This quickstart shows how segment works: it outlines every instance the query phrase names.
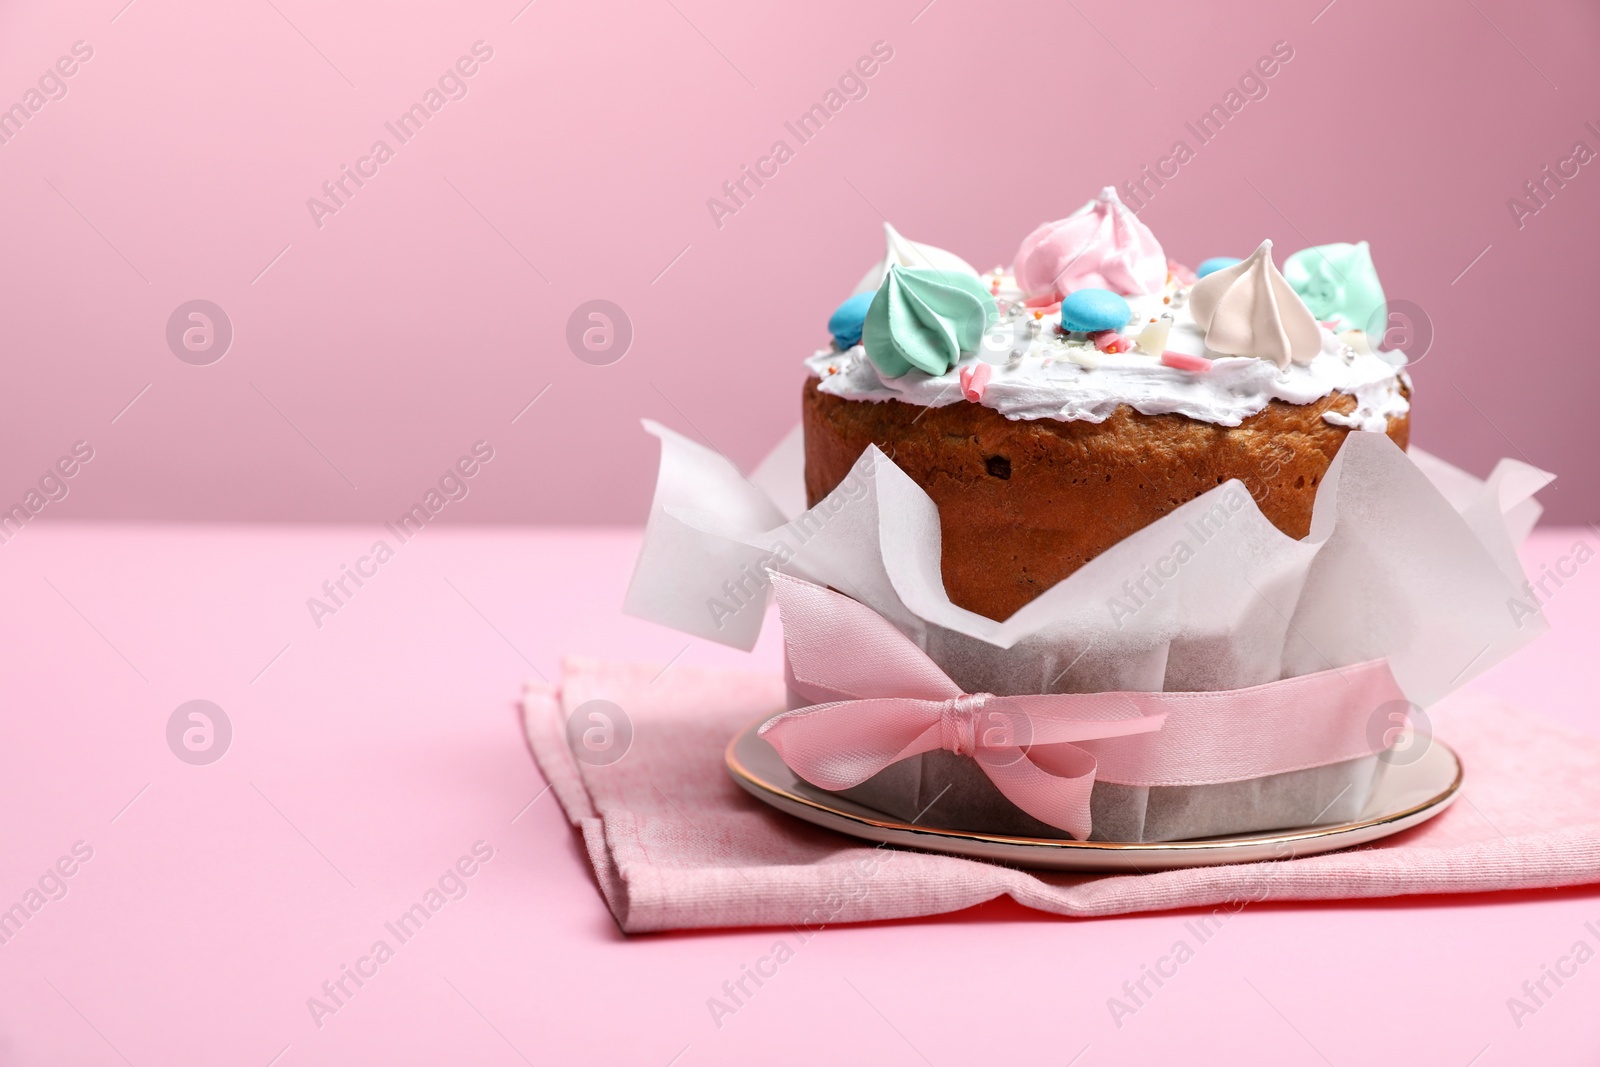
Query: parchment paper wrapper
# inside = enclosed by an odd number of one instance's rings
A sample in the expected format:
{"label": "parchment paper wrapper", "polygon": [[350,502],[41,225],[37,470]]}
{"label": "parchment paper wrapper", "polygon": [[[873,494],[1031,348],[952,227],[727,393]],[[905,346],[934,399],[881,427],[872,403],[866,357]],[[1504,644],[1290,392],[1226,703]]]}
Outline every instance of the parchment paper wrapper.
{"label": "parchment paper wrapper", "polygon": [[[871,607],[918,644],[964,691],[1003,694],[1109,691],[1203,691],[1239,688],[1385,657],[1407,698],[1424,708],[1547,629],[1514,552],[1541,511],[1531,496],[1553,476],[1505,458],[1485,482],[1416,450],[1404,453],[1383,434],[1351,432],[1318,489],[1310,535],[1295,541],[1264,519],[1241,481],[1226,482],[1122,541],[1000,623],[952,605],[942,585],[940,523],[933,501],[879,449],[865,451],[843,483],[815,507],[800,513],[798,431],[747,480],[725,457],[648,421],[664,446],[656,494],[625,610],[697,636],[748,650],[767,615],[769,568],[832,587]],[[1383,764],[1377,756],[1251,781],[1148,788],[1097,780],[1092,801],[1095,840],[1170,840],[1347,820],[1361,810]],[[902,820],[923,813],[924,824],[1005,833],[1063,837],[1010,806],[970,760],[941,752],[900,762],[847,794]],[[1374,708],[1376,754],[1392,721]]]}

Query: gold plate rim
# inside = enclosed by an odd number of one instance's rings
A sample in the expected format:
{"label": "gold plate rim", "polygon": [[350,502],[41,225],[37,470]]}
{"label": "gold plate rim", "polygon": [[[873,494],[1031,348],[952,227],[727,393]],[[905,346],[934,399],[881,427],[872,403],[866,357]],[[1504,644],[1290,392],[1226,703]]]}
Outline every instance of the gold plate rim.
{"label": "gold plate rim", "polygon": [[1449,786],[1428,799],[1397,812],[1355,822],[1297,829],[1284,833],[1166,842],[1102,842],[1006,836],[912,824],[889,819],[874,819],[836,808],[775,786],[755,774],[740,761],[736,753],[737,744],[774,716],[766,715],[737,732],[725,747],[724,762],[730,774],[746,788],[774,796],[846,821],[877,829],[933,838],[948,838],[1009,847],[1110,852],[1150,851],[1169,852],[1198,852],[1318,840],[1364,831],[1407,820],[1431,809],[1446,807],[1458,793],[1464,780],[1464,763],[1457,751],[1435,736],[1431,743],[1442,746],[1455,762],[1456,772]]}

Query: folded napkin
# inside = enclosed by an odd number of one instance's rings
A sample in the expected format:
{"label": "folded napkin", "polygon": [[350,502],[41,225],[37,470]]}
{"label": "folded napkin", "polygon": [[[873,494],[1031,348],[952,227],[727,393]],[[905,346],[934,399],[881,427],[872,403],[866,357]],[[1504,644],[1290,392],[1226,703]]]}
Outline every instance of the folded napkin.
{"label": "folded napkin", "polygon": [[[780,675],[612,663],[567,659],[560,689],[529,683],[523,715],[532,751],[571,823],[581,830],[602,893],[622,930],[631,934],[675,929],[766,925],[817,928],[833,924],[931,915],[968,908],[1003,895],[1041,912],[1080,917],[1268,900],[1331,899],[1552,887],[1600,881],[1600,740],[1574,733],[1542,717],[1464,693],[1430,711],[1436,733],[1460,754],[1467,770],[1462,794],[1449,810],[1421,826],[1365,847],[1298,859],[1129,875],[1079,875],[1023,870],[965,858],[880,847],[812,826],[761,804],[733,783],[722,764],[725,745],[744,725],[786,706]],[[632,740],[623,757],[607,764],[576,760],[568,741],[568,715],[589,700],[609,700],[626,716]]]}

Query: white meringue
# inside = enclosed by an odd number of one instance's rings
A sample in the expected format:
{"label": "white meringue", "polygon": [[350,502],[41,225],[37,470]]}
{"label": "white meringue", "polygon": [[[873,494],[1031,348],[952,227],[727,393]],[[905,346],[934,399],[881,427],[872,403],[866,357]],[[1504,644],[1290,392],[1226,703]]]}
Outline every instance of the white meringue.
{"label": "white meringue", "polygon": [[1322,333],[1316,318],[1272,262],[1272,241],[1266,240],[1246,260],[1208,275],[1193,286],[1188,301],[1195,324],[1205,332],[1205,347],[1219,353],[1265,359],[1283,369],[1292,363],[1309,364],[1322,348]]}
{"label": "white meringue", "polygon": [[1127,297],[1161,293],[1168,277],[1168,259],[1153,233],[1121,201],[1114,187],[1107,186],[1092,200],[1066,218],[1039,226],[1022,241],[1014,260],[1014,272],[1026,295],[1037,300],[1054,301],[1082,288],[1102,288]]}
{"label": "white meringue", "polygon": [[911,241],[905,238],[886,221],[884,225],[886,240],[886,257],[870,269],[853,291],[852,295],[879,289],[891,265],[906,268],[923,268],[957,272],[978,277],[978,272],[964,260],[952,253],[934,246]]}

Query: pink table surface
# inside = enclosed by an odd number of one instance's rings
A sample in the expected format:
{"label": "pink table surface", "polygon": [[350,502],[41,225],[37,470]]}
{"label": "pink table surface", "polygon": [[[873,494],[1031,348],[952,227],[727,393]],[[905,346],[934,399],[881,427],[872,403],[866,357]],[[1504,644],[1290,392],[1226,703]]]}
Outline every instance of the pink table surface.
{"label": "pink table surface", "polygon": [[[0,1064],[630,1063],[634,1064],[1031,1063],[1574,1064],[1600,1059],[1600,962],[1587,962],[1518,1027],[1506,1003],[1581,940],[1600,948],[1600,889],[1312,906],[1251,905],[1198,945],[1182,912],[1086,922],[1044,919],[1003,900],[943,919],[826,930],[803,943],[788,931],[748,930],[624,939],[594,889],[586,861],[527,752],[512,705],[526,676],[557,677],[563,652],[688,663],[777,667],[774,631],[747,657],[622,617],[618,609],[638,538],[635,531],[431,528],[403,547],[336,613],[315,624],[305,602],[382,532],[360,527],[216,527],[36,524],[0,549],[0,646],[5,648],[0,746],[0,909],[11,907],[81,840],[94,853],[0,950]],[[1547,605],[1555,632],[1473,685],[1586,730],[1598,730],[1591,659],[1600,633],[1600,572],[1581,567]],[[199,697],[224,708],[235,734],[220,762],[191,767],[168,750],[165,724],[177,705]],[[385,929],[480,840],[494,855],[404,944]],[[1106,1001],[1184,938],[1196,951],[1136,1014],[1115,1024]],[[795,953],[735,1015],[714,1023],[706,1003],[785,938]],[[319,1027],[306,1002],[382,938],[395,950]],[[1531,567],[1555,561],[1592,530],[1543,530],[1527,547]]]}

